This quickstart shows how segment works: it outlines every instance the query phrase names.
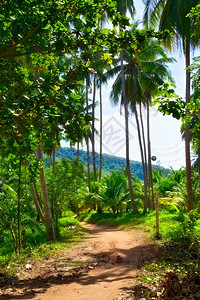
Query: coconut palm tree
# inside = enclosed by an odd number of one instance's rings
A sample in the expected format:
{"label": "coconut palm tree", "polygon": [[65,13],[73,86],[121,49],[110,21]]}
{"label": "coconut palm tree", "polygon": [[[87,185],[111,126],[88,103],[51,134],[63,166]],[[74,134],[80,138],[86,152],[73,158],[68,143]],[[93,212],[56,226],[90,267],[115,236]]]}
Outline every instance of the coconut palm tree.
{"label": "coconut palm tree", "polygon": [[[138,211],[134,200],[132,183],[131,176],[130,164],[129,151],[129,122],[128,105],[126,95],[125,83],[124,70],[124,64],[123,66],[124,56],[123,58],[124,53],[122,49],[120,52],[120,61],[121,75],[122,95],[124,107],[125,121],[125,125],[126,145],[126,169],[128,180],[129,192],[132,205],[132,210],[137,213]],[[132,0],[121,1],[119,0],[117,2],[117,9],[121,14],[125,14],[128,10],[132,17],[133,16],[135,11],[134,4]],[[119,28],[119,31],[121,31],[121,28]]]}
{"label": "coconut palm tree", "polygon": [[[173,62],[173,58],[168,58],[164,50],[158,42],[153,40],[148,43],[148,45],[141,50],[135,53],[131,56],[124,52],[124,60],[125,62],[124,67],[125,89],[128,104],[135,116],[138,132],[138,137],[142,162],[145,187],[145,197],[144,210],[146,211],[148,205],[147,196],[147,177],[146,162],[147,164],[146,145],[144,135],[143,123],[140,125],[137,108],[137,104],[141,106],[142,102],[149,110],[149,105],[152,96],[156,94],[159,86],[163,83],[164,80],[168,80],[173,81],[167,69],[167,63]],[[113,104],[118,104],[120,100],[122,105],[124,100],[121,95],[122,91],[121,80],[121,69],[119,65],[106,73],[107,78],[117,74],[117,76],[112,88],[111,97]],[[148,141],[150,140],[149,123],[149,117],[147,117],[148,122],[147,126],[148,130],[147,135],[148,137]],[[151,161],[150,143],[148,142],[148,153]],[[151,177],[151,169],[149,168],[148,177]]]}
{"label": "coconut palm tree", "polygon": [[117,173],[113,170],[111,174],[112,175],[107,175],[104,177],[105,187],[105,191],[104,196],[106,204],[112,209],[114,216],[115,216],[116,211],[118,212],[122,206],[122,204],[126,199],[127,201],[127,191],[128,193],[127,185],[127,181],[126,176],[122,173]]}
{"label": "coconut palm tree", "polygon": [[126,14],[128,11],[131,16],[132,17],[133,17],[135,12],[134,1],[132,0],[123,0],[125,1],[121,0],[122,1],[118,0],[116,1],[117,3],[117,11],[123,14]]}
{"label": "coconut palm tree", "polygon": [[[144,22],[148,27],[151,26],[155,27],[159,25],[159,29],[163,30],[167,29],[174,33],[175,40],[174,38],[173,42],[179,47],[183,50],[185,56],[186,76],[186,103],[190,103],[190,72],[187,68],[189,67],[190,63],[190,54],[191,46],[195,45],[196,41],[192,39],[191,32],[192,28],[192,24],[190,18],[186,17],[191,10],[195,6],[200,2],[197,0],[180,0],[176,1],[172,0],[143,0],[146,6],[145,11],[144,18]],[[191,210],[193,206],[192,193],[191,167],[190,152],[190,133],[189,126],[187,126],[185,132],[185,152],[186,160],[187,182],[187,188],[188,210]],[[168,45],[170,49],[173,45],[172,41]]]}

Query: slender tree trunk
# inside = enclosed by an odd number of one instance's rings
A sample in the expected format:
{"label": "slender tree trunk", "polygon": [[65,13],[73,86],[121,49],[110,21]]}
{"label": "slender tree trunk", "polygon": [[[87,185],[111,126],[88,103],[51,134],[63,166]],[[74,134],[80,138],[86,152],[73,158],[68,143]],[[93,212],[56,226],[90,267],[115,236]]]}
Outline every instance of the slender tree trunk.
{"label": "slender tree trunk", "polygon": [[[187,208],[189,212],[193,207],[193,195],[192,186],[191,171],[191,167],[190,148],[190,125],[188,125],[185,130],[185,150],[186,168],[187,188]],[[187,69],[186,71],[186,103],[189,103],[190,101],[190,73]],[[186,65],[186,70],[188,66],[189,68],[190,62],[190,40],[189,37],[186,41],[186,51],[185,55]]]}
{"label": "slender tree trunk", "polygon": [[55,215],[54,217],[54,210],[55,196],[54,198],[55,184],[54,178],[55,172],[55,167],[56,151],[56,145],[57,144],[53,143],[52,148],[52,167],[53,181],[52,185],[53,189],[53,194],[51,198],[51,207],[52,217],[54,220]]}
{"label": "slender tree trunk", "polygon": [[94,75],[93,90],[93,94],[92,111],[92,152],[93,164],[94,180],[95,181],[97,181],[96,163],[96,159],[95,146],[95,109],[96,93],[96,75]]}
{"label": "slender tree trunk", "polygon": [[135,203],[133,192],[132,182],[131,175],[130,165],[129,152],[129,133],[128,114],[128,106],[126,97],[125,82],[124,70],[123,59],[123,51],[120,51],[121,70],[121,75],[122,89],[122,93],[124,105],[125,119],[125,125],[126,143],[126,168],[128,180],[129,191],[132,207],[132,209],[133,213],[137,213],[138,211],[137,207]]}
{"label": "slender tree trunk", "polygon": [[[50,241],[54,241],[56,240],[54,231],[52,217],[51,213],[49,200],[48,195],[46,180],[44,170],[44,168],[40,168],[40,176],[41,186],[43,197],[44,203],[45,219],[46,231],[47,235],[47,239]],[[38,149],[38,158],[42,163],[43,159],[43,154],[42,149],[40,146]]]}
{"label": "slender tree trunk", "polygon": [[155,209],[154,196],[153,185],[152,174],[152,170],[151,153],[151,149],[150,132],[150,122],[149,105],[149,99],[147,99],[147,135],[148,153],[148,162],[149,180],[149,200],[151,199],[150,203],[149,204],[149,208],[151,209]]}
{"label": "slender tree trunk", "polygon": [[80,144],[81,143],[77,142],[77,158],[79,158]]}
{"label": "slender tree trunk", "polygon": [[[146,146],[145,135],[144,126],[142,114],[142,107],[140,102],[140,120],[142,131],[142,140],[143,146],[144,156],[144,160],[145,170],[144,185],[147,192],[148,182],[147,177],[148,173],[147,164],[147,151]],[[148,194],[147,197],[147,205],[148,207],[148,202],[149,202],[148,198]]]}
{"label": "slender tree trunk", "polygon": [[52,148],[52,170],[54,176],[55,174],[55,165],[56,151],[56,145],[57,144],[53,143]]}
{"label": "slender tree trunk", "polygon": [[140,105],[140,120],[142,132],[142,140],[144,152],[145,169],[146,174],[147,176],[147,151],[146,146],[145,135],[144,126],[142,114],[141,103]]}
{"label": "slender tree trunk", "polygon": [[[55,219],[54,209],[55,207],[55,179],[53,175],[53,184],[52,182],[53,193],[51,199],[51,208],[52,218]],[[57,144],[53,143],[52,148],[52,172],[54,176],[55,174],[55,169],[56,153],[56,145]]]}
{"label": "slender tree trunk", "polygon": [[38,204],[39,202],[39,207],[40,205],[42,212],[43,210],[43,204],[41,200],[41,198],[39,194],[38,189],[36,185],[36,181],[34,179],[33,184],[34,190],[37,198]]}
{"label": "slender tree trunk", "polygon": [[[144,154],[142,143],[141,133],[140,126],[139,122],[137,108],[135,104],[134,106],[134,110],[135,116],[137,127],[138,138],[140,150],[141,156],[142,165],[143,171],[144,183],[145,183],[145,179],[146,175],[145,171]],[[144,202],[144,212],[148,211],[147,210],[148,204],[147,193],[147,189],[146,184],[144,184],[145,199]]]}
{"label": "slender tree trunk", "polygon": [[[86,140],[87,154],[87,170],[88,180],[88,184],[89,192],[91,192],[91,188],[90,171],[90,157],[89,140],[89,131],[88,131],[86,136]],[[86,113],[88,116],[88,109],[89,111],[88,106],[89,108],[88,96],[89,80],[88,75],[86,78]]]}
{"label": "slender tree trunk", "polygon": [[99,180],[101,180],[102,172],[102,137],[103,139],[102,130],[103,117],[102,106],[102,90],[101,81],[100,84],[100,156],[99,171]]}
{"label": "slender tree trunk", "polygon": [[31,192],[35,205],[37,212],[40,218],[45,225],[45,219],[44,214],[43,212],[41,203],[40,198],[38,193],[35,189],[35,187],[33,183],[31,183],[30,188]]}
{"label": "slender tree trunk", "polygon": [[22,165],[21,156],[20,159],[19,166],[18,183],[18,203],[17,207],[18,213],[18,250],[20,253],[21,249],[21,202],[20,204],[21,200],[21,169]]}

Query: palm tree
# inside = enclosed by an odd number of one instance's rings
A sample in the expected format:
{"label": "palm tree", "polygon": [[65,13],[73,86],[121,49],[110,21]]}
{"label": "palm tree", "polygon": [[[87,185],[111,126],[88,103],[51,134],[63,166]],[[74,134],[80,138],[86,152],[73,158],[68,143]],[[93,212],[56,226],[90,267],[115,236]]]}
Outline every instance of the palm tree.
{"label": "palm tree", "polygon": [[[149,27],[149,25],[155,27],[159,24],[159,29],[163,30],[167,29],[174,33],[174,37],[176,38],[176,42],[177,46],[181,46],[185,56],[186,76],[186,103],[190,103],[190,72],[187,68],[189,67],[190,63],[190,50],[192,45],[195,45],[195,41],[191,38],[191,27],[192,29],[191,20],[187,16],[191,9],[200,2],[197,0],[182,0],[177,1],[171,0],[143,0],[146,6],[144,17],[145,24]],[[187,126],[185,132],[185,151],[186,161],[187,183],[187,188],[188,210],[191,210],[193,206],[192,193],[191,167],[190,152],[190,133],[189,126]],[[171,47],[171,43],[168,43],[168,46]]]}
{"label": "palm tree", "polygon": [[121,0],[122,1],[118,0],[116,1],[117,3],[117,11],[121,13],[122,14],[126,14],[127,12],[128,11],[132,18],[134,16],[135,12],[134,1],[132,0],[123,0],[125,1]]}
{"label": "palm tree", "polygon": [[[90,174],[90,159],[89,142],[89,131],[88,131],[86,136],[86,140],[87,154],[87,170],[88,180],[88,184],[89,192],[91,191],[91,187]],[[90,75],[86,76],[86,113],[88,117],[89,111],[89,101],[88,97],[89,81],[89,76]]]}
{"label": "palm tree", "polygon": [[[138,211],[134,200],[132,183],[131,176],[130,164],[129,151],[129,122],[128,105],[126,95],[125,83],[124,70],[124,64],[123,66],[124,56],[123,58],[124,53],[122,49],[120,52],[121,78],[122,92],[123,103],[124,105],[125,123],[126,144],[126,169],[128,180],[129,192],[132,205],[132,210],[137,213]],[[122,1],[118,0],[117,3],[117,10],[122,14],[126,14],[127,10],[128,10],[131,15],[132,16],[133,16],[135,11],[134,4],[132,0]],[[119,31],[121,31],[121,28],[119,28]]]}
{"label": "palm tree", "polygon": [[[142,103],[147,106],[147,111],[149,111],[149,102],[151,101],[151,97],[157,93],[159,87],[165,79],[172,81],[172,79],[167,69],[167,63],[173,62],[173,59],[167,57],[165,51],[157,41],[153,40],[145,47],[131,56],[126,53],[124,55],[125,64],[124,65],[125,90],[128,103],[135,116],[138,132],[138,137],[142,162],[145,187],[145,198],[144,209],[146,212],[147,206],[147,176],[146,163],[147,163],[146,146],[142,119],[140,124],[137,109],[137,104],[141,105]],[[124,100],[121,95],[122,90],[121,83],[120,67],[118,66],[107,72],[107,77],[113,76],[114,74],[118,74],[113,86],[111,94],[111,98],[114,104],[118,103],[121,98],[122,105]],[[148,122],[147,126],[148,130],[147,134],[148,138],[148,156],[151,161],[149,124],[149,112],[148,114]],[[151,180],[151,169],[149,166],[149,176]]]}
{"label": "palm tree", "polygon": [[167,63],[175,62],[173,58],[167,58],[166,52],[161,44],[153,40],[141,52],[138,59],[143,60],[142,67],[142,72],[144,72],[142,77],[143,81],[142,85],[142,89],[144,93],[144,103],[147,108],[147,147],[148,153],[147,157],[148,165],[148,172],[149,196],[149,207],[154,209],[154,196],[152,174],[151,151],[150,128],[150,116],[149,107],[151,100],[151,98],[157,94],[159,85],[163,84],[163,81],[166,80],[173,82],[173,81],[167,69]]}
{"label": "palm tree", "polygon": [[118,210],[122,207],[122,203],[126,200],[127,200],[127,191],[128,193],[127,185],[127,181],[126,176],[122,173],[117,173],[113,170],[110,176],[106,175],[104,178],[105,184],[105,191],[104,195],[106,204],[112,209],[114,215],[115,217],[116,210],[118,213]]}

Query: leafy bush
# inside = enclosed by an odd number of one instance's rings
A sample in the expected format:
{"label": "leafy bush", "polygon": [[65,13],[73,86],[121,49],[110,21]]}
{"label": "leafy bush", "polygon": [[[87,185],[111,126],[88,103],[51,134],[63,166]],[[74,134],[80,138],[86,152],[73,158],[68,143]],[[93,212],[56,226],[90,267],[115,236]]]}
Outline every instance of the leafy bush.
{"label": "leafy bush", "polygon": [[177,223],[176,224],[173,229],[168,232],[168,235],[169,241],[177,243],[177,244],[183,248],[188,249],[189,249],[191,253],[193,252],[198,253],[199,251],[200,232],[200,228],[197,227],[198,214],[196,210],[194,210],[187,213],[180,212],[178,216],[175,219]]}
{"label": "leafy bush", "polygon": [[74,226],[79,227],[81,226],[78,220],[77,220],[73,218],[67,217],[63,217],[65,218],[60,218],[58,222],[59,226],[64,227],[69,227]]}
{"label": "leafy bush", "polygon": [[76,215],[76,213],[70,210],[67,210],[62,212],[62,217],[74,217],[72,216]]}

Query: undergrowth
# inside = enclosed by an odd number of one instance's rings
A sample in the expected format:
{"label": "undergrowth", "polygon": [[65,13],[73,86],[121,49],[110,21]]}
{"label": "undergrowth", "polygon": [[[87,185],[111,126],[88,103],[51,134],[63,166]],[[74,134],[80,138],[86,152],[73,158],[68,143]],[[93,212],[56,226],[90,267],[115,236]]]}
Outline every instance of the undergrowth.
{"label": "undergrowth", "polygon": [[13,247],[12,238],[9,231],[5,231],[3,236],[1,237],[0,246],[0,269],[2,270],[6,268],[10,272],[15,272],[15,269],[21,265],[23,265],[29,260],[31,260],[50,257],[49,256],[53,253],[62,249],[69,247],[74,244],[78,242],[86,235],[86,231],[81,226],[78,220],[70,217],[69,215],[74,215],[73,213],[71,214],[65,214],[65,217],[59,219],[58,223],[59,225],[59,238],[55,243],[47,242],[46,238],[45,229],[44,225],[39,224],[34,228],[26,228],[24,240],[22,244],[22,248],[19,256],[13,251]]}

